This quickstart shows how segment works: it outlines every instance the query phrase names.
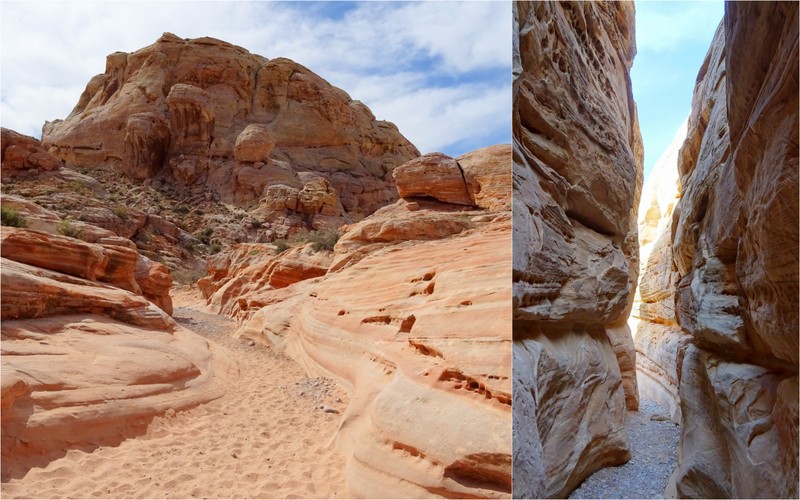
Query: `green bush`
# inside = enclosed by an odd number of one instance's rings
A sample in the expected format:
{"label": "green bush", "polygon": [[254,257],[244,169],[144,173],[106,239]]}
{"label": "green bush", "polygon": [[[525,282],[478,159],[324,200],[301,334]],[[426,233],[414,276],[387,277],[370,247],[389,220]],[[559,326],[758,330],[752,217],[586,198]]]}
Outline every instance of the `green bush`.
{"label": "green bush", "polygon": [[68,220],[63,220],[56,223],[56,228],[57,232],[65,236],[73,238],[79,238],[80,234],[82,233],[82,229],[75,226]]}
{"label": "green bush", "polygon": [[278,254],[279,254],[285,251],[291,247],[291,246],[287,240],[283,238],[272,241],[276,248]]}
{"label": "green bush", "polygon": [[202,243],[206,245],[210,243],[210,239],[214,231],[213,228],[209,227],[195,233],[195,237]]}
{"label": "green bush", "polygon": [[2,221],[2,226],[7,226],[23,228],[27,228],[27,222],[25,218],[20,215],[18,210],[11,207],[4,206],[0,208],[0,213]]}
{"label": "green bush", "polygon": [[87,188],[86,184],[82,181],[78,180],[73,180],[68,183],[68,186],[69,190],[74,192],[81,193],[85,190],[87,189]]}
{"label": "green bush", "polygon": [[128,213],[128,207],[127,207],[123,205],[117,205],[113,210],[114,215],[118,217],[123,220],[127,219]]}
{"label": "green bush", "polygon": [[219,241],[214,241],[209,245],[209,250],[210,254],[214,255],[218,253],[222,250],[222,246]]}
{"label": "green bush", "polygon": [[339,238],[338,230],[334,229],[322,229],[320,230],[308,232],[305,240],[312,243],[312,249],[317,252],[323,250],[332,251]]}

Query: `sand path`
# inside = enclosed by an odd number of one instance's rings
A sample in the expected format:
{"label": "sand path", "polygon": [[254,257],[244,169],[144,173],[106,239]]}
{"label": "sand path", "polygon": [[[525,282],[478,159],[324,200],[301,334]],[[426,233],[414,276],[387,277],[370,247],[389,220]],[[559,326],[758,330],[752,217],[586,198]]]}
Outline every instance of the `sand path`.
{"label": "sand path", "polygon": [[239,364],[240,376],[231,378],[228,392],[224,397],[191,410],[154,419],[145,436],[128,439],[115,447],[102,447],[90,452],[75,450],[41,468],[32,469],[23,477],[2,484],[2,497],[10,498],[277,498],[347,497],[344,481],[344,458],[336,451],[332,442],[342,413],[327,413],[318,407],[323,405],[341,412],[346,408],[346,392],[329,379],[307,378],[301,368],[288,357],[261,346],[250,346],[227,336],[235,327],[234,321],[186,307],[176,307],[174,317],[183,326],[228,349]]}

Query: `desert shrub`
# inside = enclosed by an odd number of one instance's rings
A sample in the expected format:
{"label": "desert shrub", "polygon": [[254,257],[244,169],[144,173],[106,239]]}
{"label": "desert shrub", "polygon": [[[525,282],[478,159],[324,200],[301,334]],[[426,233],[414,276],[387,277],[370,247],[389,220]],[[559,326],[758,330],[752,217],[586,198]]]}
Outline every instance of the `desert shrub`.
{"label": "desert shrub", "polygon": [[278,248],[279,253],[292,246],[297,246],[304,245],[308,243],[312,243],[312,249],[316,252],[325,250],[332,251],[339,238],[339,234],[337,229],[321,229],[317,230],[307,231],[296,233],[289,237],[288,240],[276,240],[272,243]]}
{"label": "desert shrub", "polygon": [[291,247],[290,243],[286,240],[286,239],[283,238],[272,241],[276,248],[277,253],[281,253],[285,251]]}
{"label": "desert shrub", "polygon": [[113,210],[114,215],[118,217],[123,220],[127,219],[128,213],[128,207],[127,207],[123,205],[117,205]]}
{"label": "desert shrub", "polygon": [[195,233],[195,237],[202,243],[206,245],[210,243],[210,239],[214,231],[212,227],[208,227]]}
{"label": "desert shrub", "polygon": [[179,206],[172,207],[171,210],[175,213],[184,215],[189,213],[190,209],[188,207],[181,205],[177,205]]}
{"label": "desert shrub", "polygon": [[86,184],[82,181],[78,180],[73,180],[68,183],[68,186],[69,190],[74,192],[81,193],[85,190],[87,189],[87,188]]}
{"label": "desert shrub", "polygon": [[3,226],[7,226],[23,228],[27,227],[27,222],[25,218],[19,214],[18,210],[12,207],[2,206],[0,210],[1,221]]}
{"label": "desert shrub", "polygon": [[138,231],[133,239],[137,242],[145,243],[149,243],[152,237],[152,232],[148,230],[142,230]]}
{"label": "desert shrub", "polygon": [[253,219],[252,223],[252,227],[257,229],[258,228],[262,227],[263,223],[263,221],[259,219]]}
{"label": "desert shrub", "polygon": [[209,274],[204,268],[191,268],[193,269],[179,270],[175,270],[171,272],[174,282],[185,285],[195,284],[198,280]]}
{"label": "desert shrub", "polygon": [[306,241],[312,243],[312,249],[317,252],[323,250],[332,251],[339,238],[338,230],[334,229],[321,229],[321,230],[306,232]]}
{"label": "desert shrub", "polygon": [[220,242],[215,240],[209,246],[209,250],[210,254],[214,255],[218,253],[222,250],[222,246]]}
{"label": "desert shrub", "polygon": [[78,238],[83,230],[75,226],[68,220],[63,220],[56,223],[56,229],[58,233],[65,236],[73,238]]}

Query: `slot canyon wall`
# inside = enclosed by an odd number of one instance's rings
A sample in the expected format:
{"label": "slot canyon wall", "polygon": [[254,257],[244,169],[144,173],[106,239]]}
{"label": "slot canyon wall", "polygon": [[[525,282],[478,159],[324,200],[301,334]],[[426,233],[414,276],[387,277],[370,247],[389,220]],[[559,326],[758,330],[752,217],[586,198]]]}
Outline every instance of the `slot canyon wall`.
{"label": "slot canyon wall", "polygon": [[697,78],[685,139],[678,153],[674,146],[654,175],[662,186],[642,199],[640,227],[643,256],[639,299],[634,310],[635,339],[642,394],[670,405],[672,419],[683,424],[677,465],[667,493],[684,498],[797,498],[798,490],[798,4],[793,2],[730,2]]}
{"label": "slot canyon wall", "polygon": [[638,409],[633,339],[626,323],[638,274],[638,248],[636,214],[641,188],[643,152],[629,75],[635,51],[633,3],[519,2],[514,4],[513,148],[514,230],[513,240],[514,490],[515,497],[564,497],[598,468],[628,461],[630,453],[623,426],[627,409]]}

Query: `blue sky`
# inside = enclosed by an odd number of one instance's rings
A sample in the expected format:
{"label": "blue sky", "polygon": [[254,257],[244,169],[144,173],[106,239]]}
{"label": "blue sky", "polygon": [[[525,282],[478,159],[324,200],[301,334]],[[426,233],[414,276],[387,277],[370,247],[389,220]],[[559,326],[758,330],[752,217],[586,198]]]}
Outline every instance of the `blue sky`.
{"label": "blue sky", "polygon": [[1,1],[0,10],[0,124],[38,138],[44,121],[65,117],[75,105],[90,78],[104,70],[106,55],[116,51],[132,52],[154,42],[165,30],[185,38],[209,36],[231,42],[268,58],[286,57],[297,61],[369,106],[378,119],[390,120],[423,152],[441,151],[454,156],[486,145],[511,142],[511,8],[509,2],[429,2],[423,3],[377,2],[28,2]]}
{"label": "blue sky", "polygon": [[636,24],[637,52],[631,72],[631,77],[645,151],[644,172],[647,177],[654,163],[670,143],[677,130],[690,112],[692,95],[697,74],[710,45],[715,31],[723,16],[724,8],[722,1],[685,2],[679,1],[643,1],[636,3]]}

